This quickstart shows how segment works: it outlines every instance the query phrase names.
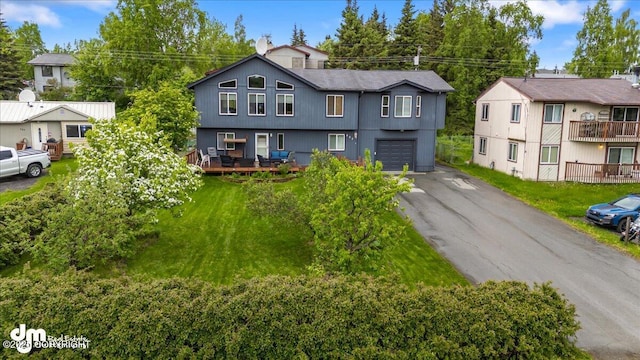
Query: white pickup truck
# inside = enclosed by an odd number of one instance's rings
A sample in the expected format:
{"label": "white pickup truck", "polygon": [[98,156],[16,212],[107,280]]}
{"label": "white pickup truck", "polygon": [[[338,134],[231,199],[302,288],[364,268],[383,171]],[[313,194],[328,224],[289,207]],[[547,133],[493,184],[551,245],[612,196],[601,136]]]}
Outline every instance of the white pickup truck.
{"label": "white pickup truck", "polygon": [[49,154],[47,151],[32,149],[21,150],[17,151],[13,148],[0,146],[0,178],[21,174],[25,174],[29,177],[37,177],[41,175],[44,168],[48,168],[51,164]]}

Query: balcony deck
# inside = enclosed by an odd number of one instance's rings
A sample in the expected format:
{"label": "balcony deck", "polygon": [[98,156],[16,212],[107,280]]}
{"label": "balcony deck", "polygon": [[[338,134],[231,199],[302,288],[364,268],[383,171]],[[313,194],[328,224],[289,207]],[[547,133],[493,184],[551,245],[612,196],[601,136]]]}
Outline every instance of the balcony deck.
{"label": "balcony deck", "polygon": [[567,162],[565,169],[565,181],[585,183],[606,183],[610,184],[629,183],[640,183],[640,164],[595,164],[583,163]]}
{"label": "balcony deck", "polygon": [[572,141],[591,142],[630,142],[635,143],[640,142],[640,122],[624,121],[570,121],[569,134],[568,139]]}
{"label": "balcony deck", "polygon": [[[251,159],[240,159],[243,161],[235,161],[234,166],[230,167],[223,167],[218,159],[212,159],[209,164],[201,167],[204,173],[221,175],[237,173],[237,174],[250,175],[256,172],[270,172],[275,174],[280,172],[279,163],[274,163],[268,167],[265,166],[261,167],[256,163],[251,161]],[[197,152],[194,150],[185,155],[187,163],[196,165],[198,159]],[[297,165],[294,161],[294,163],[287,163],[291,166],[288,170],[289,173],[294,173],[304,171],[304,166]]]}

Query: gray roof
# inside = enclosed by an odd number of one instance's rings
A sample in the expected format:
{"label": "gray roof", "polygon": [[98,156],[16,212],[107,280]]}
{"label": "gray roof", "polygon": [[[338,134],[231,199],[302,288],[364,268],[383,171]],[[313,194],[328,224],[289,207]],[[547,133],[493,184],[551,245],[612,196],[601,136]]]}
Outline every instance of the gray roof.
{"label": "gray roof", "polygon": [[259,59],[297,78],[318,90],[353,91],[384,91],[402,84],[409,84],[427,91],[438,92],[449,92],[455,90],[433,71],[409,71],[387,70],[357,70],[335,69],[287,69],[261,55],[254,54],[224,68],[211,72],[207,76],[188,85],[187,88],[193,88],[199,84],[254,59]]}
{"label": "gray roof", "polygon": [[584,102],[602,105],[640,105],[640,90],[633,88],[629,82],[621,79],[593,79],[571,78],[503,78],[498,81],[503,81],[523,94],[533,101],[556,102]]}
{"label": "gray roof", "polygon": [[449,92],[454,90],[450,85],[441,78],[434,71],[408,71],[386,70],[357,70],[335,69],[290,69],[290,71],[316,85],[320,90],[363,91],[382,91],[403,83],[408,83],[426,90],[437,92]]}
{"label": "gray roof", "polygon": [[89,118],[102,119],[112,119],[116,117],[115,102],[78,102],[56,101],[40,101],[30,102],[10,101],[0,100],[0,124],[21,123],[26,122],[50,112],[62,109],[66,109]]}
{"label": "gray roof", "polygon": [[27,64],[36,65],[61,66],[66,65],[70,65],[75,62],[75,58],[71,55],[67,54],[53,53],[48,53],[39,55],[35,58],[27,62],[29,63]]}

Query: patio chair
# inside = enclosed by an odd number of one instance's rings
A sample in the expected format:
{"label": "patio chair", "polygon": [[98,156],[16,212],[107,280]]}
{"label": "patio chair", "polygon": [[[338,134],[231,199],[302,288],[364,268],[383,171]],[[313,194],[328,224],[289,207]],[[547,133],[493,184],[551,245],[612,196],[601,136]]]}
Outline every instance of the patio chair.
{"label": "patio chair", "polygon": [[201,168],[204,167],[205,164],[210,167],[211,166],[210,161],[210,157],[208,154],[204,154],[202,150],[199,150],[200,157],[199,164]]}
{"label": "patio chair", "polygon": [[270,160],[265,158],[261,155],[257,155],[258,160],[260,168],[261,167],[271,167],[271,162]]}
{"label": "patio chair", "polygon": [[234,167],[234,160],[231,156],[227,155],[220,155],[221,166],[224,167]]}

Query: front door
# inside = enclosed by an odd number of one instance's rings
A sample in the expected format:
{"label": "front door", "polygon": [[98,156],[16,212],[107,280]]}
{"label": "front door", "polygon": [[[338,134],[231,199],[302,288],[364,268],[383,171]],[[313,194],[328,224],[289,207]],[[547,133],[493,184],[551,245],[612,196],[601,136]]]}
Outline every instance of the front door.
{"label": "front door", "polygon": [[256,133],[255,138],[255,146],[256,162],[257,160],[257,155],[260,155],[266,158],[268,158],[269,148],[269,134],[265,133]]}
{"label": "front door", "polygon": [[47,142],[48,130],[47,123],[32,123],[31,126],[32,140],[31,144],[32,148],[37,149],[42,149],[42,144]]}

